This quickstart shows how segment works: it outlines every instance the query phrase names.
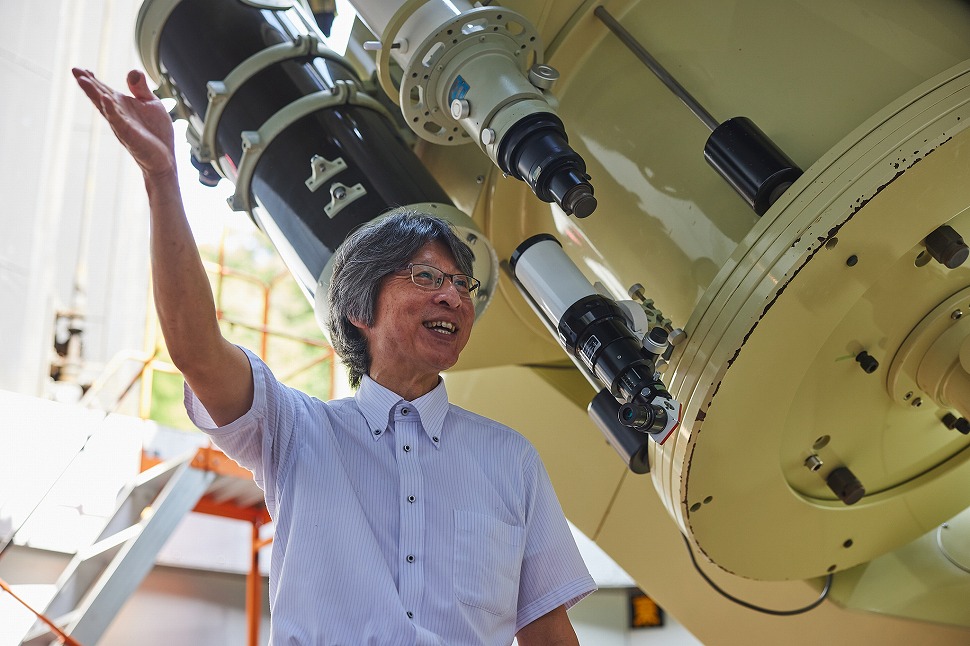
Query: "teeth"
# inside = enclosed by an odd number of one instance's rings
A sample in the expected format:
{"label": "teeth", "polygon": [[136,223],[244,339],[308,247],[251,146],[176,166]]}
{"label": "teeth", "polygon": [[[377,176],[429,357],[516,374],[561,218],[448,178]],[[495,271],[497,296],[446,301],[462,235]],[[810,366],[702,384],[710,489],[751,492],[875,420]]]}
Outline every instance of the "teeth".
{"label": "teeth", "polygon": [[454,333],[456,328],[452,323],[444,321],[433,321],[424,323],[425,327],[426,327],[442,334],[450,334]]}

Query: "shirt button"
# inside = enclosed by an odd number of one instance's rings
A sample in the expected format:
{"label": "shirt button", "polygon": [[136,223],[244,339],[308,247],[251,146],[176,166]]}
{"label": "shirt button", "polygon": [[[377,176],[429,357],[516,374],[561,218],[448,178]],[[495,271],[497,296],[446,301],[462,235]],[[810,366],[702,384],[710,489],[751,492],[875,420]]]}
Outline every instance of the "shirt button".
{"label": "shirt button", "polygon": [[407,611],[407,615],[409,619],[413,619],[413,612],[411,611]]}
{"label": "shirt button", "polygon": [[437,436],[433,436],[432,438],[435,443],[439,442],[439,438]]}
{"label": "shirt button", "polygon": [[409,410],[408,408],[404,408],[401,411],[403,416],[404,415],[408,415],[410,411]]}
{"label": "shirt button", "polygon": [[407,498],[407,501],[410,503],[414,503],[415,501],[415,496],[411,495],[410,494]]}
{"label": "shirt button", "polygon": [[411,449],[410,445],[405,445],[404,444],[403,449],[405,452],[409,452]]}
{"label": "shirt button", "polygon": [[415,561],[415,557],[412,555],[408,555],[406,558],[406,559],[408,563],[412,563]]}
{"label": "shirt button", "polygon": [[382,431],[381,429],[376,429],[374,430],[373,431],[374,435],[377,436],[381,435]]}

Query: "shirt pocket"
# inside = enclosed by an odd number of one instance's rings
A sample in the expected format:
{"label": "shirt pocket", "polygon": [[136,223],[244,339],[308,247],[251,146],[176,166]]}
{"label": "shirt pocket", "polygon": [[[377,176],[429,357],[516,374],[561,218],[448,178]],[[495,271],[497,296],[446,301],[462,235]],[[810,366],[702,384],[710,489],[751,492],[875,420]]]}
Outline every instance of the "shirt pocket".
{"label": "shirt pocket", "polygon": [[457,509],[455,513],[456,527],[454,562],[456,596],[461,603],[498,615],[503,615],[514,612],[516,608],[524,542],[524,530],[482,514]]}

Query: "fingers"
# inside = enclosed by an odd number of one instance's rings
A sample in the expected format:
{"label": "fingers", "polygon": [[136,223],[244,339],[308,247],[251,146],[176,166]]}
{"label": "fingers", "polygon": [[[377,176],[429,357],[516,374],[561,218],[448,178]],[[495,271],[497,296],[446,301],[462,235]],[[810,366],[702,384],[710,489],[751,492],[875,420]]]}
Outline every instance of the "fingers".
{"label": "fingers", "polygon": [[[99,108],[104,101],[109,98],[117,100],[121,95],[112,88],[98,79],[91,71],[73,67],[72,72],[82,89]],[[144,74],[136,70],[131,70],[127,76],[127,83],[133,97],[141,101],[153,101],[157,99],[148,86]]]}
{"label": "fingers", "polygon": [[100,84],[90,72],[75,68],[72,71],[81,89],[102,114],[104,114],[104,95],[103,84]]}

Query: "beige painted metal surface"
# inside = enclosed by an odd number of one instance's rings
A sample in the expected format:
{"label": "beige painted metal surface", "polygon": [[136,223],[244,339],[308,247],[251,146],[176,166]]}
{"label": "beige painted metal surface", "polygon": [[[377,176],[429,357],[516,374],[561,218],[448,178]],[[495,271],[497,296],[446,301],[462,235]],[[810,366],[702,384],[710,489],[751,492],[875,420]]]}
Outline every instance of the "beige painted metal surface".
{"label": "beige painted metal surface", "polygon": [[[477,411],[522,431],[533,441],[543,458],[568,517],[634,577],[639,585],[704,644],[723,646],[762,644],[806,645],[829,644],[966,644],[968,630],[939,623],[965,608],[966,592],[957,580],[940,578],[939,568],[924,572],[921,560],[894,559],[891,579],[857,585],[853,570],[835,575],[836,586],[842,581],[845,594],[837,603],[826,602],[809,613],[784,618],[753,612],[719,597],[693,570],[681,534],[657,496],[649,475],[639,476],[628,473],[590,421],[584,409],[589,386],[575,371],[509,366],[449,373],[446,380],[449,396]],[[821,581],[760,582],[726,574],[699,555],[702,569],[724,590],[746,601],[772,609],[785,610],[803,607],[818,597]],[[934,587],[943,595],[925,606],[933,608],[934,615],[919,621],[843,607],[879,610],[878,603],[887,601],[878,591],[891,586],[890,602],[922,594],[931,602]],[[873,605],[863,605],[855,596],[865,592]],[[900,614],[897,607],[887,608],[889,614]]]}
{"label": "beige painted metal surface", "polygon": [[[726,569],[762,579],[805,578],[859,563],[913,539],[966,507],[966,499],[951,492],[969,490],[968,438],[945,428],[939,420],[947,410],[919,392],[893,398],[886,384],[890,361],[912,328],[930,311],[970,281],[968,269],[946,270],[936,263],[916,267],[922,238],[943,222],[967,230],[970,193],[964,161],[970,153],[968,134],[958,134],[891,182],[895,160],[919,148],[905,122],[906,144],[885,136],[884,158],[859,142],[865,153],[856,161],[839,156],[829,169],[859,179],[849,182],[827,181],[825,170],[807,188],[817,195],[798,194],[768,227],[756,229],[706,309],[692,320],[693,342],[674,365],[673,392],[691,392],[687,412],[690,427],[656,458],[661,464],[657,485],[680,521],[703,550]],[[822,480],[836,466],[849,466],[867,488],[867,497],[850,508],[838,501]],[[867,375],[853,358],[864,349],[881,361],[880,369]],[[929,140],[948,140],[957,117],[948,114]],[[814,474],[802,465],[815,447],[825,465]],[[726,522],[744,519],[736,531],[727,530]],[[791,207],[799,214],[789,222],[785,216]]]}
{"label": "beige painted metal surface", "polygon": [[[970,441],[939,421],[947,410],[962,415],[967,403],[970,325],[945,315],[953,307],[970,314],[970,268],[947,269],[923,256],[922,238],[943,223],[970,235],[970,7],[961,2],[759,2],[607,2],[602,4],[718,119],[747,115],[807,172],[763,218],[758,219],[702,159],[707,129],[591,15],[596,3],[507,3],[538,25],[548,61],[563,74],[555,89],[570,141],[587,162],[600,207],[588,220],[572,220],[497,173],[462,175],[436,150],[422,156],[451,193],[467,199],[502,260],[529,234],[553,232],[582,271],[620,298],[638,281],[660,309],[690,336],[675,352],[665,378],[687,411],[680,434],[653,453],[653,482],[626,474],[612,497],[586,496],[574,481],[591,469],[611,474],[616,457],[595,455],[584,469],[577,462],[589,449],[552,440],[593,426],[585,418],[582,386],[572,391],[573,417],[554,429],[535,418],[563,403],[517,369],[472,370],[451,376],[476,397],[461,402],[516,425],[539,445],[568,515],[701,639],[713,643],[818,643],[820,622],[842,640],[965,644],[969,617],[953,599],[960,587],[919,564],[940,557],[926,535],[970,503]],[[563,357],[505,279],[462,366],[502,365],[510,354],[522,353],[519,362],[549,364]],[[836,572],[837,603],[908,618],[851,612],[828,603],[804,617],[779,620],[742,610],[713,594],[692,572],[678,534],[683,529],[713,576],[741,598],[773,608],[802,606],[813,599],[826,572]],[[836,499],[823,479],[836,466],[849,466],[867,488],[867,496],[850,508]],[[888,574],[905,593],[852,595],[852,582],[863,567]],[[531,413],[501,396],[510,390],[529,390]],[[746,628],[736,640],[710,628],[720,620]],[[880,365],[868,375],[853,358],[865,349]],[[824,463],[816,473],[803,466],[813,453]],[[894,559],[897,569],[877,567],[880,558]],[[963,627],[911,623],[914,618]]]}

